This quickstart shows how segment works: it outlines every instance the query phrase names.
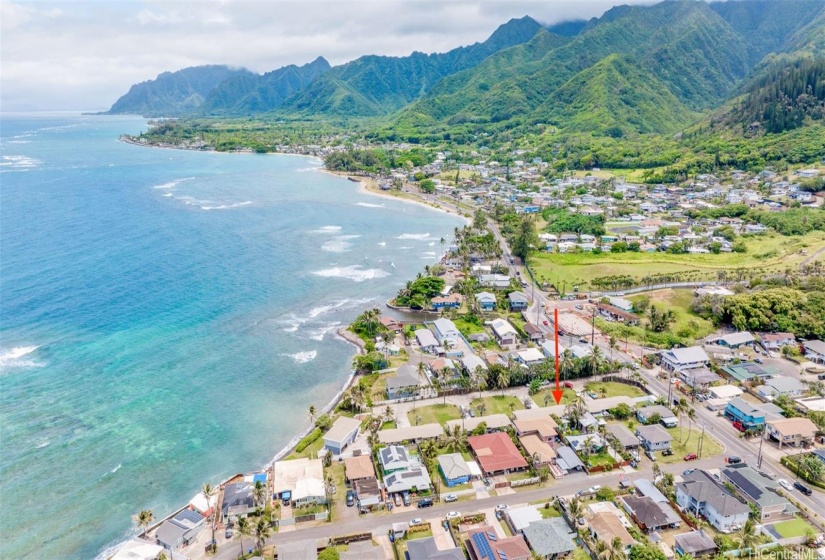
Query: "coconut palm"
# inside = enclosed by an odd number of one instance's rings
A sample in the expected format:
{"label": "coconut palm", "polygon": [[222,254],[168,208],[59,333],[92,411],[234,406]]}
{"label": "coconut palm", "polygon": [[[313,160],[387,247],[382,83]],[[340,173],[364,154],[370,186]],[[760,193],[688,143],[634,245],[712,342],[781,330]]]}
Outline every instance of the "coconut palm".
{"label": "coconut palm", "polygon": [[688,419],[688,429],[685,444],[686,446],[692,434],[692,424],[695,419],[696,415],[696,411],[692,408],[688,408],[686,415]]}
{"label": "coconut palm", "polygon": [[146,530],[154,521],[154,517],[153,510],[141,510],[140,512],[132,517],[133,522],[140,530],[140,534],[144,534]]}
{"label": "coconut palm", "polygon": [[565,381],[568,376],[576,362],[574,361],[576,360],[572,353],[566,348],[562,353],[561,358],[560,367],[564,376]]}
{"label": "coconut palm", "polygon": [[509,370],[505,368],[500,368],[497,374],[496,383],[497,388],[503,392],[509,385],[510,381],[510,374]]}
{"label": "coconut palm", "polygon": [[740,539],[740,552],[744,551],[750,555],[753,549],[758,543],[759,537],[756,531],[756,525],[753,519],[749,517],[746,521],[741,530],[739,535]]}
{"label": "coconut palm", "polygon": [[245,538],[252,536],[253,532],[253,528],[246,517],[238,517],[236,524],[236,533],[235,538],[241,541],[241,555],[243,555],[245,549],[244,544]]}
{"label": "coconut palm", "polygon": [[270,536],[271,532],[269,525],[262,519],[257,522],[254,533],[259,550],[262,554],[266,539]]}
{"label": "coconut palm", "polygon": [[309,413],[310,423],[314,423],[314,422],[316,415],[316,408],[314,405],[310,405],[308,412]]}
{"label": "coconut palm", "polygon": [[257,507],[264,507],[266,504],[266,500],[267,492],[266,485],[262,481],[258,480],[255,484],[253,492],[253,498],[255,503]]}
{"label": "coconut palm", "polygon": [[207,507],[212,510],[212,511],[209,517],[209,522],[212,528],[212,542],[215,542],[215,526],[214,519],[215,513],[212,502],[212,498],[214,497],[218,490],[218,488],[212,485],[208,482],[204,482],[201,487],[201,491],[205,498],[207,503]]}
{"label": "coconut palm", "polygon": [[487,408],[485,401],[481,401],[478,406],[477,408],[478,410],[479,416],[484,416],[486,412]]}
{"label": "coconut palm", "polygon": [[622,560],[626,557],[623,544],[619,537],[614,537],[610,544],[609,548],[609,552],[608,556],[609,560]]}
{"label": "coconut palm", "polygon": [[387,405],[384,412],[384,420],[387,422],[393,422],[395,419],[395,415],[394,411],[391,406]]}
{"label": "coconut palm", "polygon": [[572,518],[577,519],[581,516],[582,510],[582,505],[580,499],[577,497],[572,499],[569,503],[569,511]]}

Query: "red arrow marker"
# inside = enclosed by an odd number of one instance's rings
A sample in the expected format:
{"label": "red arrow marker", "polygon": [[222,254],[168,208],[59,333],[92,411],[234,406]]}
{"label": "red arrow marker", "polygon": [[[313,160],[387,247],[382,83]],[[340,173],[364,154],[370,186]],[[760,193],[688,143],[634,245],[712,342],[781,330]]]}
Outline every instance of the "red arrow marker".
{"label": "red arrow marker", "polygon": [[554,311],[554,326],[555,348],[555,362],[556,384],[556,389],[551,392],[557,405],[560,404],[563,395],[563,391],[560,387],[559,382],[559,351],[558,328],[558,310],[557,307]]}

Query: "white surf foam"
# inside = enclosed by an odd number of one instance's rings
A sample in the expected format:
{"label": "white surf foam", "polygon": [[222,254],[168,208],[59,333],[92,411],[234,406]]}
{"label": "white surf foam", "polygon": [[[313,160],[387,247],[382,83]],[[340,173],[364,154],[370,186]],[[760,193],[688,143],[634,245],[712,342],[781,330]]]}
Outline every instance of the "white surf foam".
{"label": "white surf foam", "polygon": [[379,246],[386,246],[386,242],[383,241],[378,243]]}
{"label": "white surf foam", "polygon": [[243,202],[213,206],[199,206],[203,210],[222,210],[229,209],[246,206],[252,204],[252,201],[243,201]]}
{"label": "white surf foam", "polygon": [[351,249],[352,244],[346,241],[338,239],[328,241],[322,244],[321,249],[328,252],[335,253],[342,253],[347,252]]}
{"label": "white surf foam", "polygon": [[195,177],[188,177],[174,180],[169,182],[153,186],[153,189],[172,189],[181,183],[186,181],[193,180]]}
{"label": "white surf foam", "polygon": [[0,352],[0,369],[31,367],[42,367],[43,364],[29,359],[25,359],[25,357],[37,350],[40,346],[25,346],[23,347],[16,347],[9,350]]}
{"label": "white surf foam", "polygon": [[341,231],[342,227],[333,225],[328,225],[320,228],[316,230],[312,230],[311,234],[312,233],[327,233],[325,234],[335,233]]}
{"label": "white surf foam", "polygon": [[38,166],[42,162],[32,157],[21,155],[3,155],[0,161],[0,167],[6,168],[6,170],[21,171],[27,171]]}
{"label": "white surf foam", "polygon": [[356,202],[358,203],[354,203],[354,205],[362,207],[371,208],[384,208],[386,207],[382,204],[375,204],[363,202]]}
{"label": "white surf foam", "polygon": [[357,265],[340,267],[334,267],[313,272],[313,275],[330,278],[342,278],[358,282],[362,282],[368,280],[383,278],[389,276],[388,272],[378,269],[364,269]]}
{"label": "white surf foam", "polygon": [[333,333],[340,327],[341,323],[337,321],[333,321],[335,322],[330,322],[323,326],[315,329],[310,329],[307,333],[309,338],[313,340],[322,341],[328,333]]}
{"label": "white surf foam", "polygon": [[317,351],[313,350],[308,351],[304,351],[291,354],[282,354],[285,356],[292,358],[295,363],[300,365],[314,360],[317,355]]}
{"label": "white surf foam", "polygon": [[395,239],[406,240],[424,240],[429,238],[430,234],[429,233],[419,234],[405,233],[400,235]]}
{"label": "white surf foam", "polygon": [[119,463],[118,465],[111,470],[109,472],[113,474],[117,472],[122,467],[122,463]]}
{"label": "white surf foam", "polygon": [[161,196],[166,197],[172,197],[174,196],[170,193],[165,193]]}
{"label": "white surf foam", "polygon": [[46,447],[50,445],[52,441],[46,440],[44,440],[36,444],[35,448],[37,449],[41,449]]}

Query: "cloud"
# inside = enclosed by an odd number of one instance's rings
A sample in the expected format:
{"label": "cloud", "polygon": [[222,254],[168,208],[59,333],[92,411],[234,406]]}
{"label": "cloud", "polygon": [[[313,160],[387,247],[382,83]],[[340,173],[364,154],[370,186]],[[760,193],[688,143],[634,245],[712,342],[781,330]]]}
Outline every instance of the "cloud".
{"label": "cloud", "polygon": [[[361,1],[280,0],[196,1],[125,0],[121,2],[77,1],[67,11],[65,2],[31,2],[0,0],[0,63],[3,67],[0,106],[3,110],[38,109],[66,109],[83,110],[106,109],[134,83],[152,79],[161,72],[202,64],[231,64],[264,73],[287,64],[305,64],[321,54],[333,64],[341,64],[366,54],[403,56],[415,51],[440,52],[486,39],[501,24],[514,17],[529,15],[546,25],[565,20],[598,16],[616,2],[609,0],[522,0],[500,1],[365,0]],[[632,0],[628,3],[652,4],[651,0]]]}

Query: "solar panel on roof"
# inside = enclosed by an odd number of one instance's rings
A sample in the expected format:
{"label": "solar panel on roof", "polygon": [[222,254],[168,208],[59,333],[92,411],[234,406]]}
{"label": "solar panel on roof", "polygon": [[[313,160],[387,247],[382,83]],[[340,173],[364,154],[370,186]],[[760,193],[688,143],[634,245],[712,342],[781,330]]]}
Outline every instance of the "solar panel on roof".
{"label": "solar panel on roof", "polygon": [[491,532],[487,532],[487,535],[490,540],[495,542],[496,540],[497,542],[497,538],[495,534]]}
{"label": "solar panel on roof", "polygon": [[477,533],[472,536],[472,539],[475,544],[477,549],[483,558],[488,558],[493,560],[492,550],[488,542],[484,537],[483,533]]}
{"label": "solar panel on roof", "polygon": [[498,552],[501,559],[502,560],[508,560],[507,557],[506,553],[503,551],[499,550]]}

